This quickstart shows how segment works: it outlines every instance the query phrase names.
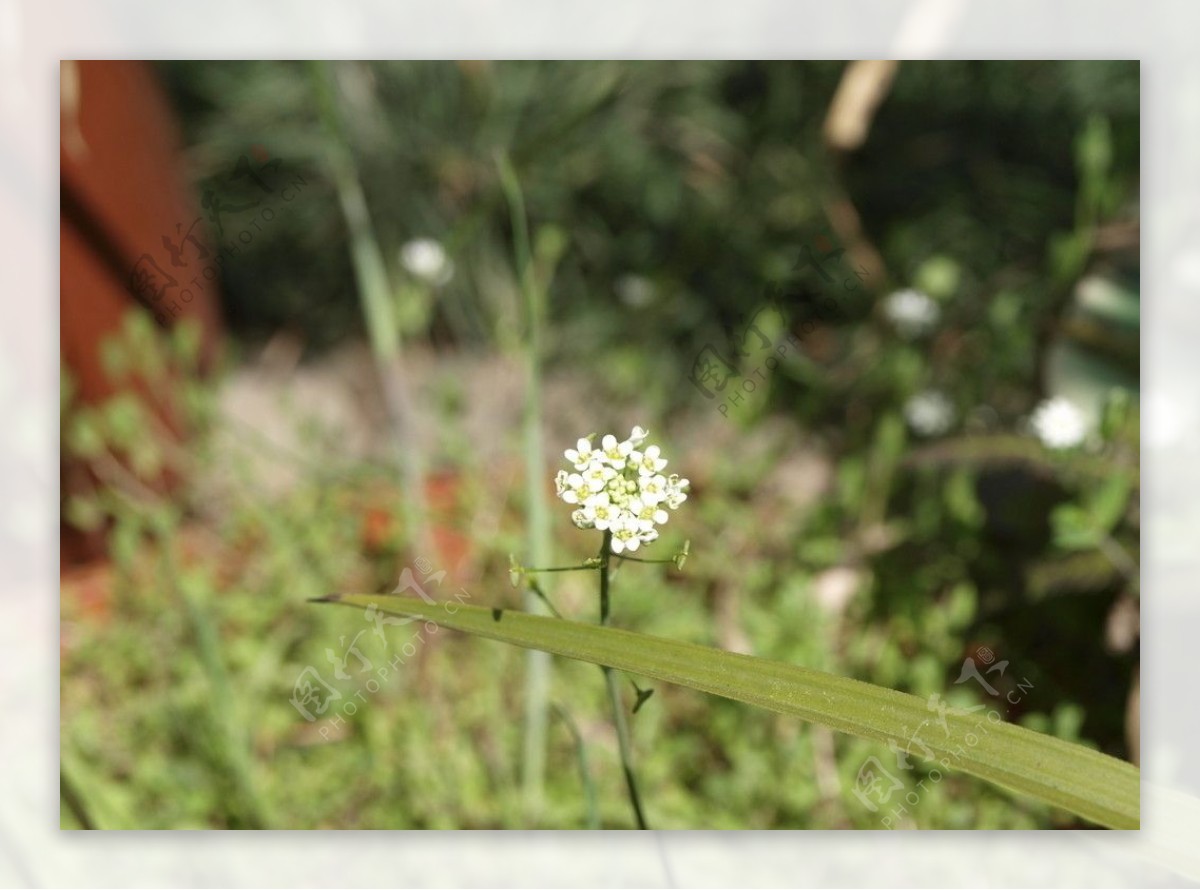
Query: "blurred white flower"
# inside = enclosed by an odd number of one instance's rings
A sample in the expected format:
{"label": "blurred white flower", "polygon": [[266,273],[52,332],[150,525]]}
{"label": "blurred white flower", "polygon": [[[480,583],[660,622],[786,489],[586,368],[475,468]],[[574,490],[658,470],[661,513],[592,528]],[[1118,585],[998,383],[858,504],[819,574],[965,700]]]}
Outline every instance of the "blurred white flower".
{"label": "blurred white flower", "polygon": [[673,474],[666,478],[660,472],[667,464],[657,445],[650,445],[643,451],[635,450],[647,439],[647,430],[635,426],[629,438],[621,442],[611,435],[602,436],[600,449],[593,448],[589,438],[579,439],[576,448],[565,451],[564,455],[578,473],[559,470],[555,477],[556,492],[562,500],[576,508],[572,513],[572,520],[578,527],[611,532],[611,552],[636,551],[641,545],[655,540],[659,534],[657,527],[667,522],[669,515],[667,508],[674,511],[687,497],[688,480]]}
{"label": "blurred white flower", "polygon": [[648,279],[639,275],[630,274],[620,277],[615,283],[615,289],[620,299],[627,305],[633,308],[641,308],[652,302],[657,294],[657,290],[654,284]]}
{"label": "blurred white flower", "polygon": [[417,238],[407,242],[401,247],[400,256],[402,265],[414,276],[432,285],[441,286],[449,282],[454,273],[454,267],[441,244],[436,240],[428,238]]}
{"label": "blurred white flower", "polygon": [[905,337],[917,337],[933,328],[940,318],[940,309],[937,303],[925,293],[912,289],[902,289],[891,294],[884,300],[884,312],[888,319]]}
{"label": "blurred white flower", "polygon": [[1082,411],[1073,403],[1059,395],[1042,402],[1031,415],[1030,422],[1035,433],[1045,446],[1054,449],[1065,449],[1074,447],[1082,443],[1087,431],[1087,423]]}
{"label": "blurred white flower", "polygon": [[920,392],[909,399],[904,406],[904,415],[909,426],[917,434],[928,437],[942,435],[950,429],[957,417],[953,403],[939,390],[928,389]]}

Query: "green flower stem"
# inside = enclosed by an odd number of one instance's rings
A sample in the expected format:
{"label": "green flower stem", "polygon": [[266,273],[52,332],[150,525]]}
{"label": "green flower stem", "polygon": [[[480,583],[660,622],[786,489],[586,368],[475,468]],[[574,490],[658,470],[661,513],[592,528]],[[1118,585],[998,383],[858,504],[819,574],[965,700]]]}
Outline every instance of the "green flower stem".
{"label": "green flower stem", "polygon": [[530,579],[529,584],[530,589],[543,603],[556,618],[563,619],[564,617],[558,609],[553,604],[535,580]]}
{"label": "green flower stem", "polygon": [[[628,727],[615,675],[610,667],[602,665],[617,733],[619,751],[631,804],[633,808],[638,828],[643,830],[648,829],[641,802],[633,766],[631,746]],[[605,530],[600,555],[600,625],[608,626],[610,611],[610,588],[609,571],[612,532]]]}
{"label": "green flower stem", "polygon": [[600,624],[605,627],[609,621],[610,606],[609,593],[610,578],[609,571],[611,552],[611,531],[604,531],[601,550],[599,554],[600,586]]}
{"label": "green flower stem", "polygon": [[600,568],[599,564],[593,563],[585,563],[580,565],[570,566],[537,568],[523,567],[519,567],[519,571],[524,574],[552,572],[560,572],[586,570],[595,570]]}

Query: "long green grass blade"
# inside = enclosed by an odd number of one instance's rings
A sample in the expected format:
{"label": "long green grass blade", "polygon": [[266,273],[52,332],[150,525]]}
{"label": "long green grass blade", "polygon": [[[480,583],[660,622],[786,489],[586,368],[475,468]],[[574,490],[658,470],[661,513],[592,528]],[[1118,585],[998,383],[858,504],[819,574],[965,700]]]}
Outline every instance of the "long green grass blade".
{"label": "long green grass blade", "polygon": [[393,306],[393,294],[382,250],[377,239],[353,154],[343,128],[331,62],[314,60],[309,65],[319,115],[325,134],[325,154],[350,238],[351,258],[361,305],[379,376],[398,464],[403,475],[402,501],[407,539],[419,553],[431,553],[432,544],[426,520],[423,459],[413,442],[417,411],[401,363],[402,344]]}
{"label": "long green grass blade", "polygon": [[959,770],[1059,807],[1100,825],[1125,829],[1139,828],[1140,772],[1137,767],[1091,749],[1003,722],[994,723],[976,713],[946,712],[944,732],[939,716],[917,697],[878,686],[797,666],[634,632],[505,610],[378,595],[335,595],[322,600],[364,608],[374,602],[384,612],[423,619],[454,630],[609,667],[722,696],[821,724],[842,732],[883,742],[910,739],[916,731],[942,767]]}
{"label": "long green grass blade", "polygon": [[[542,431],[541,346],[545,300],[535,282],[524,196],[519,180],[506,153],[498,152],[497,163],[502,187],[509,205],[514,240],[516,269],[525,306],[526,399],[524,425],[524,438],[529,539],[528,558],[532,565],[545,565],[551,558],[550,522],[544,486],[547,476]],[[522,774],[527,811],[536,817],[541,807],[543,794],[549,706],[551,658],[544,652],[531,648],[527,654],[523,765]],[[524,609],[541,613],[545,607],[532,590],[525,594]]]}

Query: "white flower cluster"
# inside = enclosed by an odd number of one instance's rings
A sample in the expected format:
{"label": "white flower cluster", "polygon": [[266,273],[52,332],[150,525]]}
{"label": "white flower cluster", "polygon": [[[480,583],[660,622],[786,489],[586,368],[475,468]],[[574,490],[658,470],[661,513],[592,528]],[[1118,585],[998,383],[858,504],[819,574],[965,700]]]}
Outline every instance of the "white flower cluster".
{"label": "white flower cluster", "polygon": [[940,316],[940,308],[934,300],[923,292],[912,289],[903,289],[890,294],[884,301],[884,312],[891,323],[905,336],[911,338],[918,337],[930,330],[938,323]]}
{"label": "white flower cluster", "polygon": [[1082,443],[1088,431],[1087,420],[1081,410],[1071,401],[1061,396],[1056,396],[1042,402],[1032,414],[1030,421],[1035,433],[1047,447],[1054,449],[1066,449],[1074,447]]}
{"label": "white flower cluster", "polygon": [[564,502],[576,506],[571,518],[579,528],[610,531],[612,552],[634,551],[659,537],[656,526],[667,523],[668,513],[664,506],[674,510],[687,499],[688,480],[675,475],[665,476],[661,472],[667,464],[656,445],[643,447],[648,432],[635,425],[628,440],[618,441],[614,435],[604,435],[598,448],[594,448],[590,438],[579,439],[576,448],[564,451],[575,472],[560,470],[555,479],[557,494]]}

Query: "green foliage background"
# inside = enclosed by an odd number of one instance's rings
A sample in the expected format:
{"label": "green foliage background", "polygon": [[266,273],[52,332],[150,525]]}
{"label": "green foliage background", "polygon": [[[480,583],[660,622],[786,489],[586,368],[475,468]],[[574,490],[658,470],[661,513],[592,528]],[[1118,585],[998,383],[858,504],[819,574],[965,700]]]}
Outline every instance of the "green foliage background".
{"label": "green foliage background", "polygon": [[[705,467],[661,547],[693,541],[684,572],[626,565],[615,579],[618,625],[717,646],[729,608],[753,653],[1001,712],[1004,717],[1129,758],[1125,703],[1137,676],[1137,644],[1113,645],[1109,626],[1138,601],[1138,64],[1121,62],[903,63],[861,149],[842,156],[825,147],[820,131],[845,63],[351,63],[336,67],[343,125],[391,275],[403,338],[439,354],[520,352],[524,330],[496,150],[512,157],[534,230],[535,265],[548,293],[547,375],[586,374],[598,430],[632,410],[666,435],[666,452]],[[214,506],[201,490],[173,502],[137,500],[117,478],[63,507],[74,525],[108,528],[117,581],[113,620],[97,623],[64,599],[62,721],[65,827],[87,819],[104,827],[584,827],[586,815],[573,732],[552,723],[545,805],[533,816],[522,806],[519,770],[523,653],[444,634],[383,683],[329,741],[313,733],[288,702],[295,676],[363,624],[339,611],[303,607],[303,599],[356,585],[384,591],[414,555],[402,529],[380,550],[363,552],[359,500],[396,482],[392,467],[339,460],[336,443],[313,441],[302,483],[273,503],[248,497]],[[364,333],[346,231],[328,174],[311,81],[302,64],[185,62],[160,67],[181,114],[196,188],[216,182],[254,146],[309,183],[298,200],[223,270],[229,326],[243,345],[285,328],[301,333],[311,355]],[[670,687],[660,688],[632,722],[651,823],[660,828],[880,827],[851,791],[867,757],[895,764],[886,747],[814,731],[794,721]],[[726,354],[775,286],[784,298],[764,322],[772,339],[814,324],[757,397],[722,416],[688,380],[697,351],[710,344]],[[135,476],[217,459],[204,437],[185,456],[157,446],[136,403],[80,407],[67,383],[63,401],[63,450],[93,461],[106,454],[130,454]],[[1067,827],[1071,818],[952,773],[923,793],[903,824],[925,828]],[[552,693],[585,742],[604,826],[629,824],[602,688],[593,667],[555,662]],[[822,312],[829,289],[815,274],[790,272],[798,250],[822,236],[841,243],[828,208],[850,201],[882,270]],[[506,554],[524,550],[522,487],[514,486],[495,536],[474,542],[483,569],[470,601],[510,605]],[[1097,422],[1087,447],[1052,454],[1027,433],[1024,419],[1041,397],[1058,394],[1075,398]],[[143,319],[109,350],[114,375],[192,366],[196,348],[185,329],[160,354]],[[807,511],[778,499],[774,471],[803,445],[817,447],[832,467],[833,486]],[[936,332],[914,341],[898,335],[878,303],[903,286],[925,290],[942,309]],[[395,257],[416,236],[436,236],[454,260],[457,275],[437,292],[411,281]],[[904,403],[927,386],[945,391],[960,418],[945,436],[921,440],[904,423]],[[462,479],[463,516],[483,502],[495,478],[460,441],[435,457]],[[964,661],[989,649],[1009,665],[992,696],[956,681]],[[841,609],[820,605],[832,572],[853,573],[858,593]],[[556,551],[566,558],[595,549],[556,511]],[[583,582],[561,588],[565,611],[593,621],[592,594]],[[375,665],[388,662],[410,635],[398,628],[388,645],[367,634],[360,647]],[[217,559],[188,559],[180,529],[200,525]],[[201,429],[213,411],[214,390],[197,384],[186,395]],[[730,431],[717,455],[699,435],[711,421]],[[430,408],[430,421],[452,429],[453,400]],[[905,791],[931,770],[916,757]],[[362,687],[354,678],[337,685],[350,698]]]}

